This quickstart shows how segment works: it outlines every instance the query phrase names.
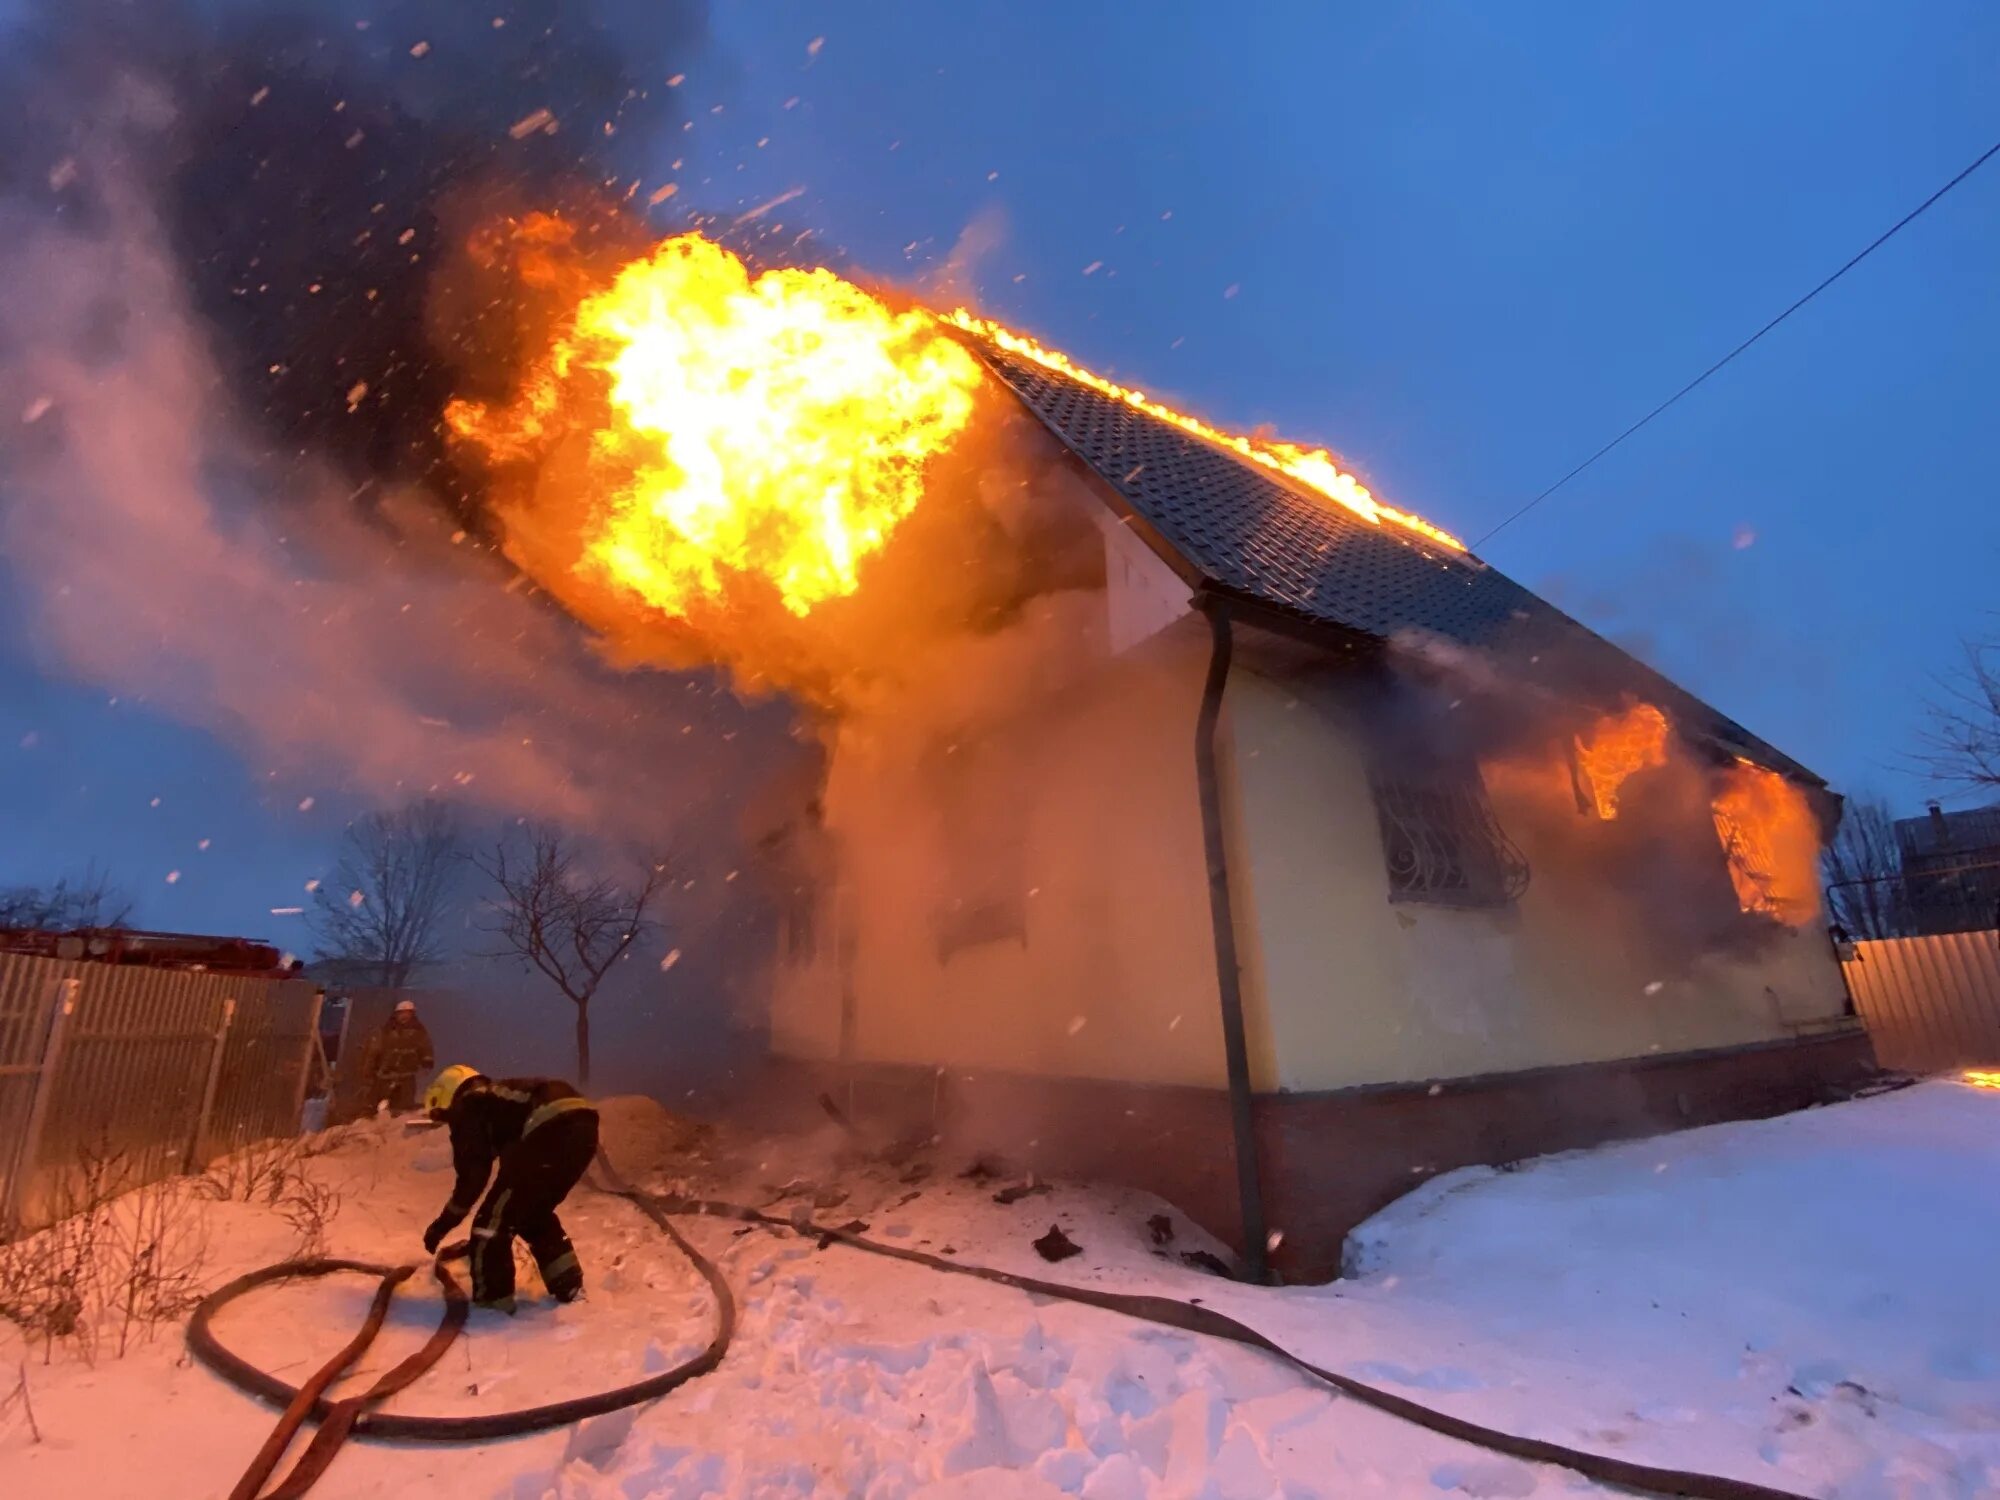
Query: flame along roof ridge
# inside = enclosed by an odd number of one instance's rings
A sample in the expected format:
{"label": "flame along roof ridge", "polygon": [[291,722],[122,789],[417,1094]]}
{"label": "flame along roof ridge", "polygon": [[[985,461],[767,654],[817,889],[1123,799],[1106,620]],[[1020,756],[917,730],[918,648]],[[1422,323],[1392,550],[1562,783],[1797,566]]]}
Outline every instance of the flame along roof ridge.
{"label": "flame along roof ridge", "polygon": [[1375,522],[1231,443],[1228,435],[1172,412],[984,320],[957,314],[943,321],[960,331],[1001,383],[1140,520],[1170,561],[1221,592],[1242,596],[1304,623],[1387,641],[1418,633],[1477,650],[1505,650],[1520,662],[1561,662],[1563,678],[1611,704],[1628,694],[1660,705],[1681,729],[1804,783],[1823,787],[1823,779],[1741,725],[1473,555],[1440,530],[1398,511]]}

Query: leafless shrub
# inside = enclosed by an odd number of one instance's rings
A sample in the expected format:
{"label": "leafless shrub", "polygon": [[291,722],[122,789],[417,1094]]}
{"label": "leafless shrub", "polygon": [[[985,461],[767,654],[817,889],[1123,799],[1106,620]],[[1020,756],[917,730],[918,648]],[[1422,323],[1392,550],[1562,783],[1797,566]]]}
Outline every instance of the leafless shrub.
{"label": "leafless shrub", "polygon": [[95,1305],[117,1317],[117,1358],[126,1353],[136,1335],[148,1342],[162,1323],[176,1321],[200,1299],[209,1248],[207,1219],[203,1199],[192,1178],[171,1178],[152,1183],[107,1206],[105,1231],[100,1240]]}
{"label": "leafless shrub", "polygon": [[342,1195],[336,1188],[300,1173],[276,1205],[280,1215],[292,1229],[295,1237],[294,1258],[309,1259],[324,1256],[328,1245],[327,1229],[342,1205]]}
{"label": "leafless shrub", "polygon": [[86,1300],[96,1286],[99,1240],[105,1229],[105,1211],[115,1198],[128,1164],[108,1148],[93,1146],[79,1151],[77,1162],[60,1174],[52,1191],[53,1220],[47,1228],[25,1234],[16,1225],[0,1247],[0,1315],[20,1328],[31,1348],[39,1340],[46,1363],[58,1342],[74,1341],[87,1360],[95,1357],[95,1330],[86,1315]]}
{"label": "leafless shrub", "polygon": [[302,1164],[308,1155],[308,1137],[280,1137],[248,1143],[213,1162],[200,1180],[202,1193],[213,1199],[277,1206],[302,1174]]}
{"label": "leafless shrub", "polygon": [[4,1416],[17,1399],[22,1404],[25,1417],[33,1442],[38,1445],[42,1442],[42,1435],[33,1410],[26,1364],[24,1360],[19,1364],[17,1382],[9,1393],[0,1397],[0,1416]]}
{"label": "leafless shrub", "polygon": [[128,1154],[102,1144],[80,1149],[75,1162],[57,1178],[52,1200],[53,1221],[45,1229],[0,1238],[0,1315],[20,1328],[31,1349],[38,1341],[46,1364],[59,1346],[72,1348],[88,1363],[102,1353],[121,1358],[137,1339],[149,1339],[161,1323],[177,1319],[199,1296],[209,1248],[203,1198],[192,1179],[172,1178],[126,1190],[135,1172]]}
{"label": "leafless shrub", "polygon": [[312,1258],[325,1254],[328,1226],[338,1213],[343,1194],[310,1174],[308,1162],[335,1149],[353,1136],[350,1129],[317,1134],[255,1142],[214,1162],[195,1187],[200,1194],[214,1200],[259,1203],[272,1208],[294,1230],[297,1258]]}

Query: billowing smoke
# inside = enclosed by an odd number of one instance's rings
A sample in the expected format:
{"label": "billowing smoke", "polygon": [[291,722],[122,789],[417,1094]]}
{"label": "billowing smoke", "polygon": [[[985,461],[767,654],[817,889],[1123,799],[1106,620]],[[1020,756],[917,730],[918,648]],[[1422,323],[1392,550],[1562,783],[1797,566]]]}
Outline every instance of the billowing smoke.
{"label": "billowing smoke", "polygon": [[[1614,816],[1599,817],[1589,807],[1588,774],[1578,767],[1574,743],[1591,739],[1606,718],[1645,701],[1645,679],[1618,675],[1603,651],[1540,630],[1475,652],[1440,639],[1407,635],[1398,641],[1394,662],[1361,692],[1364,719],[1391,764],[1443,753],[1479,763],[1509,832],[1529,849],[1537,880],[1557,879],[1576,891],[1613,890],[1619,897],[1602,921],[1619,924],[1626,947],[1663,978],[1679,978],[1712,958],[1753,958],[1771,952],[1785,925],[1740,906],[1714,819],[1714,799],[1744,772],[1730,755],[1700,742],[1697,725],[1662,731],[1659,759],[1620,785]],[[1785,875],[1814,856],[1791,851]],[[1817,816],[1832,816],[1831,799],[1822,799]]]}
{"label": "billowing smoke", "polygon": [[582,223],[638,229],[608,209],[680,126],[672,79],[705,43],[699,4],[522,0],[518,3],[152,3],[39,6],[7,38],[8,124],[0,185],[0,545],[43,664],[143,700],[231,740],[257,776],[311,778],[384,803],[438,791],[514,815],[551,816],[584,830],[668,842],[691,819],[727,823],[736,791],[793,748],[783,713],[747,711],[710,678],[623,677],[481,542],[476,499],[452,470],[437,420],[444,399],[511,335],[511,309],[451,302],[451,226],[516,194],[574,206]]}
{"label": "billowing smoke", "polygon": [[683,115],[673,86],[705,44],[705,10],[698,0],[529,0],[486,6],[439,0],[332,0],[277,8],[238,0],[190,18],[162,63],[177,98],[172,161],[162,178],[165,225],[240,408],[260,421],[274,447],[328,455],[361,480],[417,479],[464,502],[442,440],[439,415],[450,395],[503,379],[512,361],[513,310],[502,303],[444,296],[466,233],[477,219],[518,203],[566,211],[586,232],[634,241],[639,223],[616,210],[621,199],[665,181]]}

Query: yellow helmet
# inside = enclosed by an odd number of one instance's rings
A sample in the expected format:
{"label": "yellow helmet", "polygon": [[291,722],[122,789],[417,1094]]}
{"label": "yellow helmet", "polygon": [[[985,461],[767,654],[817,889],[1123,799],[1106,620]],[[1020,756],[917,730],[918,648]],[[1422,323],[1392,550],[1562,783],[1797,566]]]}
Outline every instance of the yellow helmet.
{"label": "yellow helmet", "polygon": [[460,1088],[471,1079],[481,1076],[476,1069],[468,1065],[456,1064],[444,1068],[426,1089],[423,1102],[425,1110],[438,1113],[447,1111]]}

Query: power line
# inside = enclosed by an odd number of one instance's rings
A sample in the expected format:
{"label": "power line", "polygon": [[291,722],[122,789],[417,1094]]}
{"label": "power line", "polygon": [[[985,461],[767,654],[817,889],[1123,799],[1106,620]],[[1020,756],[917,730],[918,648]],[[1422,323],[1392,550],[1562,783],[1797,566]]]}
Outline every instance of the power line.
{"label": "power line", "polygon": [[2000,152],[1998,141],[1841,266],[1704,371],[1481,536],[1472,545],[1481,547],[1705,382],[1878,249]]}

